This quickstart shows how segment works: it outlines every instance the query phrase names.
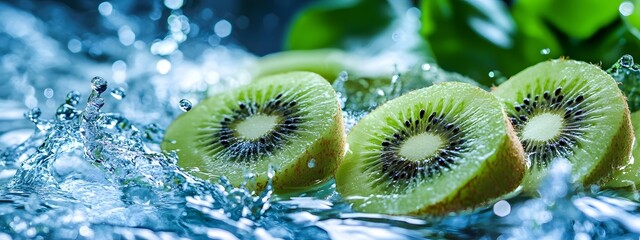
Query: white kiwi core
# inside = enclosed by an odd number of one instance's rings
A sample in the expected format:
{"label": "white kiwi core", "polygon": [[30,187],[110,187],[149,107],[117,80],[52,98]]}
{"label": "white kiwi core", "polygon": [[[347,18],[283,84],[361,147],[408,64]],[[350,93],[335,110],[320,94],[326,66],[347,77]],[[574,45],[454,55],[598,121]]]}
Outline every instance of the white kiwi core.
{"label": "white kiwi core", "polygon": [[413,136],[408,139],[404,142],[400,148],[399,154],[409,160],[414,161],[420,161],[434,155],[444,144],[444,142],[440,136],[430,133],[421,133],[421,134]]}
{"label": "white kiwi core", "polygon": [[524,127],[522,132],[522,136],[523,140],[542,141],[548,141],[557,138],[561,134],[562,128],[564,124],[564,118],[558,114],[550,113],[542,113],[542,114],[535,116],[528,121]]}
{"label": "white kiwi core", "polygon": [[270,132],[276,126],[278,122],[278,116],[262,115],[254,115],[242,121],[237,124],[235,128],[241,137],[251,140],[256,140]]}

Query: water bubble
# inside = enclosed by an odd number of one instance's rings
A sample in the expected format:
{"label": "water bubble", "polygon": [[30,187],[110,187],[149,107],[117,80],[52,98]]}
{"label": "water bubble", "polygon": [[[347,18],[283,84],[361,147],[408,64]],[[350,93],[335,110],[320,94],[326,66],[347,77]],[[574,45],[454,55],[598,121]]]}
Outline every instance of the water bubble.
{"label": "water bubble", "polygon": [[503,217],[508,215],[511,211],[511,206],[508,202],[504,200],[501,200],[494,204],[493,209],[494,214],[500,217]]}
{"label": "water bubble", "polygon": [[628,54],[622,56],[619,60],[621,66],[627,68],[631,68],[634,64],[634,60],[632,56]]}
{"label": "water bubble", "polygon": [[633,13],[634,9],[634,5],[632,2],[628,1],[625,1],[619,5],[619,9],[620,14],[626,17],[631,15]]}
{"label": "water bubble", "polygon": [[175,10],[179,9],[181,8],[183,4],[183,0],[165,0],[164,3],[165,6],[170,9]]}
{"label": "water bubble", "polygon": [[506,81],[507,79],[507,77],[503,75],[500,71],[496,70],[493,70],[488,73],[489,78],[493,79],[496,84],[500,84]]}
{"label": "water bubble", "polygon": [[108,2],[101,2],[98,7],[99,13],[103,16],[107,16],[111,15],[113,8],[113,6]]}
{"label": "water bubble", "polygon": [[51,88],[46,88],[44,91],[44,96],[47,98],[52,98],[54,93],[54,90]]}
{"label": "water bubble", "polygon": [[124,89],[120,87],[114,89],[110,92],[112,96],[113,97],[118,100],[119,100],[123,99],[126,95],[126,93]]}
{"label": "water bubble", "polygon": [[95,76],[91,81],[91,83],[92,89],[99,93],[103,93],[107,88],[107,81],[101,77]]}
{"label": "water bubble", "polygon": [[179,106],[182,111],[187,112],[192,109],[192,104],[189,100],[185,99],[181,99],[179,102]]}
{"label": "water bubble", "polygon": [[156,65],[156,70],[161,74],[167,74],[170,70],[172,65],[170,64],[172,63],[165,59],[162,59],[158,61]]}
{"label": "water bubble", "polygon": [[549,48],[545,48],[543,49],[539,52],[543,55],[549,55],[551,51]]}
{"label": "water bubble", "polygon": [[310,168],[314,168],[316,165],[315,159],[311,158],[308,162],[307,166]]}
{"label": "water bubble", "polygon": [[36,107],[31,109],[23,115],[32,122],[36,123],[38,122],[38,118],[40,117],[42,112],[41,112],[40,108]]}
{"label": "water bubble", "polygon": [[79,104],[80,98],[81,96],[79,92],[75,91],[71,91],[67,93],[66,98],[66,104],[68,104],[72,106],[77,106],[78,102]]}
{"label": "water bubble", "polygon": [[425,63],[421,65],[421,69],[424,71],[430,71],[432,68],[430,64],[426,63]]}
{"label": "water bubble", "polygon": [[230,35],[232,31],[232,26],[230,22],[224,19],[223,19],[219,21],[214,25],[214,31],[217,36],[221,38],[224,38]]}

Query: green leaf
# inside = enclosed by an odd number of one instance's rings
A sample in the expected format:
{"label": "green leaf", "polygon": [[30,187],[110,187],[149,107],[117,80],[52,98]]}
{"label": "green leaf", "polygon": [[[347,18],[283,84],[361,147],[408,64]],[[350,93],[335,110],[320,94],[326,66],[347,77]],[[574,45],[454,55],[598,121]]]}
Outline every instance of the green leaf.
{"label": "green leaf", "polygon": [[594,35],[598,30],[614,21],[618,16],[618,8],[623,0],[519,0],[514,3],[514,8],[524,8],[539,16],[562,32],[571,37],[579,39],[585,39]]}
{"label": "green leaf", "polygon": [[[487,73],[497,70],[508,76],[512,75],[535,63],[559,56],[562,52],[552,34],[542,22],[531,20],[524,15],[514,19],[502,1],[472,1],[424,0],[421,5],[422,13],[422,33],[430,44],[438,64],[447,70],[458,72],[471,77],[488,86],[495,84],[497,79],[491,78]],[[541,54],[541,50],[550,48],[550,54]],[[520,28],[521,24],[526,27]]]}
{"label": "green leaf", "polygon": [[307,49],[330,48],[339,48],[346,49],[348,44],[352,44],[355,42],[365,42],[385,29],[394,19],[394,14],[388,1],[384,0],[331,0],[327,1],[323,1],[304,10],[295,18],[291,26],[285,48],[288,49]]}

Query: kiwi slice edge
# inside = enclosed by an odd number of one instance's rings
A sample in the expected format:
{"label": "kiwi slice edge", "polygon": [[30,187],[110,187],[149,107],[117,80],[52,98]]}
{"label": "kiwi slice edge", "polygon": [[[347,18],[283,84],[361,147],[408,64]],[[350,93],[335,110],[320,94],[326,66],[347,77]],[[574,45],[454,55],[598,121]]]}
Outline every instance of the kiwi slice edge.
{"label": "kiwi slice edge", "polygon": [[638,188],[640,188],[640,148],[638,148],[638,140],[640,137],[640,111],[636,111],[630,115],[632,125],[635,139],[632,148],[632,154],[633,160],[628,165],[621,169],[616,170],[613,174],[611,181],[606,183],[606,187],[611,188],[626,188],[631,187],[633,191],[637,191]]}

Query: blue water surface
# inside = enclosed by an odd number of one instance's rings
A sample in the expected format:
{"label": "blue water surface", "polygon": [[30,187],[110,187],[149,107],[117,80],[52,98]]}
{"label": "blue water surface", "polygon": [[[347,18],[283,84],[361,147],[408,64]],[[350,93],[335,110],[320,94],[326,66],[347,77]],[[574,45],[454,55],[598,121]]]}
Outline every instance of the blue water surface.
{"label": "blue water surface", "polygon": [[[270,188],[258,193],[230,185],[224,177],[212,182],[196,178],[176,166],[177,156],[159,149],[165,127],[178,115],[209,95],[246,84],[248,80],[243,68],[257,59],[231,38],[234,28],[242,27],[243,21],[215,14],[215,9],[206,8],[186,14],[181,0],[165,0],[142,6],[126,1],[103,2],[81,7],[94,9],[87,13],[61,3],[0,3],[0,239],[354,239],[448,239],[469,238],[492,239],[581,239],[624,238],[637,239],[640,235],[640,220],[637,191],[629,190],[574,189],[569,183],[570,163],[560,160],[555,162],[550,175],[539,188],[540,196],[534,198],[512,194],[484,208],[437,218],[382,215],[356,212],[336,193],[333,181],[303,193],[284,196],[274,195]],[[409,90],[452,78],[461,79],[465,77],[443,72],[436,64],[393,60],[396,68],[407,67],[409,75],[395,75],[390,83],[365,94],[349,92],[345,87],[350,77],[343,73],[333,85],[341,96],[348,128],[373,107]],[[417,25],[419,13],[416,8],[400,8],[403,17],[390,33],[390,46],[406,44]]]}

